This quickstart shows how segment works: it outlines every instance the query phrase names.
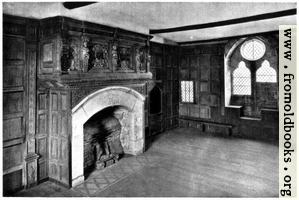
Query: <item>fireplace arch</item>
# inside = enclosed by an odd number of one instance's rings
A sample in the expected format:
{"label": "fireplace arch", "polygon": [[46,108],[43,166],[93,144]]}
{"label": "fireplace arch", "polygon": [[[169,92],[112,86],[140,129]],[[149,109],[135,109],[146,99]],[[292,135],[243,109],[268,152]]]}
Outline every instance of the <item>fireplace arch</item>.
{"label": "fireplace arch", "polygon": [[84,133],[83,127],[86,121],[98,112],[108,107],[115,106],[121,106],[126,108],[127,112],[127,118],[124,123],[127,123],[125,131],[122,128],[122,133],[126,144],[123,144],[125,153],[137,155],[144,151],[144,105],[145,97],[136,91],[132,89],[125,87],[114,86],[101,89],[87,96],[77,105],[72,110],[72,125],[71,148],[71,171],[72,187],[84,181],[84,143],[83,139]]}

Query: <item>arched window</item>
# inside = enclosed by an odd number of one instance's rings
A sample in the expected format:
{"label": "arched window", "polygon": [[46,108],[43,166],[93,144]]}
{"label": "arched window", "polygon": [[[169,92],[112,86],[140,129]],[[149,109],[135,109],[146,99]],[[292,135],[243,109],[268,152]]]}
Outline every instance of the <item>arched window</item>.
{"label": "arched window", "polygon": [[246,59],[247,60],[251,61],[255,61],[263,57],[266,51],[266,47],[264,43],[261,41],[257,39],[252,39],[243,43],[240,49],[242,57]]}
{"label": "arched window", "polygon": [[270,64],[266,59],[262,64],[260,68],[259,67],[256,73],[256,82],[271,83],[276,83],[277,81],[277,77],[275,69],[273,69],[270,65]]}
{"label": "arched window", "polygon": [[241,61],[238,65],[238,66],[233,72],[233,94],[236,95],[251,95],[251,73],[249,69],[246,66],[244,61]]}

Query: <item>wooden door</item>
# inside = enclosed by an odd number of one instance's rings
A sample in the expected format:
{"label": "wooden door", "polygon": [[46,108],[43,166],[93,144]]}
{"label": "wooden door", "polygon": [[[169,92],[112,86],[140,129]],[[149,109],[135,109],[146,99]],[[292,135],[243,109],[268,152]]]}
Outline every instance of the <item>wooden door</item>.
{"label": "wooden door", "polygon": [[49,132],[49,177],[67,186],[71,185],[70,184],[70,166],[69,162],[70,154],[69,135],[68,132],[69,126],[69,122],[68,95],[66,91],[56,90],[50,90],[50,97]]}

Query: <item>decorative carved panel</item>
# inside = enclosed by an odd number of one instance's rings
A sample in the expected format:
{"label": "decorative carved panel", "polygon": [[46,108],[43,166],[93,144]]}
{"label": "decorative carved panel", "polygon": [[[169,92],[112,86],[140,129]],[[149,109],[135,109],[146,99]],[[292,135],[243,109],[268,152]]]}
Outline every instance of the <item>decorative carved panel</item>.
{"label": "decorative carved panel", "polygon": [[56,58],[57,52],[58,46],[57,48],[58,41],[57,41],[54,39],[46,39],[48,40],[41,41],[40,44],[40,64],[39,73],[41,74],[45,74],[55,72],[57,67],[56,64],[57,60]]}
{"label": "decorative carved panel", "polygon": [[[72,108],[77,104],[85,97],[94,92],[107,86],[108,85],[101,85],[93,84],[91,85],[86,85],[83,87],[78,88],[80,89],[72,89],[71,95],[72,107]],[[145,85],[137,84],[135,85],[125,85],[123,86],[131,88],[144,95],[146,95],[146,87]],[[115,83],[114,84],[115,86]]]}
{"label": "decorative carved panel", "polygon": [[132,52],[130,47],[120,46],[119,48],[118,46],[119,61],[118,65],[117,70],[122,71],[134,70],[133,66],[132,65]]}
{"label": "decorative carved panel", "polygon": [[52,62],[53,60],[53,43],[45,43],[47,44],[43,44],[42,50],[43,58],[43,62]]}
{"label": "decorative carved panel", "polygon": [[108,45],[102,44],[94,44],[92,49],[91,66],[92,71],[96,71],[109,70],[109,66],[108,64],[109,60],[108,53]]}

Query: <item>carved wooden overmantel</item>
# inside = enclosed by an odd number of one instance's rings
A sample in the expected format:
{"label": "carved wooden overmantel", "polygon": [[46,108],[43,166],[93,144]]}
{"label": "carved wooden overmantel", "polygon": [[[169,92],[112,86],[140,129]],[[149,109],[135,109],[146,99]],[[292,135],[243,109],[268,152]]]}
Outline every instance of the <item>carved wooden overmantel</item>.
{"label": "carved wooden overmantel", "polygon": [[102,73],[149,73],[149,41],[151,36],[120,29],[64,17],[43,18],[40,22],[40,58],[39,75],[44,76],[56,74],[62,75],[62,77],[75,74]]}

